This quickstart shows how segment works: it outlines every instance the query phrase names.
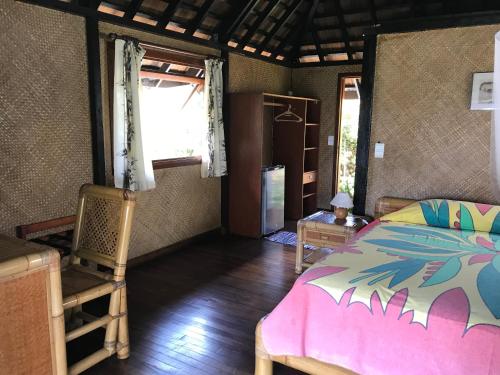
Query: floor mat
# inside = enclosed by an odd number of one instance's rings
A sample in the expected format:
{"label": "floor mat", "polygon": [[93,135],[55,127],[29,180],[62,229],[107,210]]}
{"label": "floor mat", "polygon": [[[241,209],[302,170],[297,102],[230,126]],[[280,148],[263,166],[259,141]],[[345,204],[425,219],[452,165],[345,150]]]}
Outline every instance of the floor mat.
{"label": "floor mat", "polygon": [[[297,243],[297,234],[293,232],[285,231],[280,231],[269,236],[268,236],[264,239],[274,242],[282,244],[288,246],[296,247]],[[317,247],[310,245],[305,244],[304,248],[306,249],[313,250],[317,249]]]}

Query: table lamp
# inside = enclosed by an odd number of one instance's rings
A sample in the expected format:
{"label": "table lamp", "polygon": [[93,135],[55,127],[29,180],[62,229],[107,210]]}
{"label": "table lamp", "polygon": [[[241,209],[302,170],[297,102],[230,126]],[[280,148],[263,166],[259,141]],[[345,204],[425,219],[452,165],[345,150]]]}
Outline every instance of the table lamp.
{"label": "table lamp", "polygon": [[340,192],[335,195],[335,197],[331,200],[330,204],[335,207],[335,215],[337,219],[341,220],[345,220],[347,216],[348,212],[348,209],[353,207],[353,202],[351,198],[348,193],[342,192]]}

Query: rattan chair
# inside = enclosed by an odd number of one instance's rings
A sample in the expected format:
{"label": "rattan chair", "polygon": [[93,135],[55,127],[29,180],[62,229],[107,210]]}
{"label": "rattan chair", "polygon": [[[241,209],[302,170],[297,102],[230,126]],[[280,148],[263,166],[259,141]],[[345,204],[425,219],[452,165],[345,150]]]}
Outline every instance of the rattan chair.
{"label": "rattan chair", "polygon": [[[135,204],[135,195],[131,191],[102,186],[84,185],[80,190],[77,217],[74,233],[70,266],[62,271],[63,309],[72,309],[71,316],[86,323],[66,333],[66,343],[99,328],[106,328],[104,345],[102,349],[81,360],[69,368],[69,374],[78,374],[97,363],[115,354],[121,359],[128,358],[129,350],[125,273],[132,220]],[[109,294],[110,298],[108,314],[101,317],[96,317],[81,311],[81,304]],[[113,274],[98,271],[88,266],[93,263],[113,269]]]}
{"label": "rattan chair", "polygon": [[10,374],[65,375],[67,372],[63,309],[62,302],[59,253],[55,250],[39,251],[25,246],[25,242],[17,239],[0,238],[1,259],[0,264],[0,374]]}

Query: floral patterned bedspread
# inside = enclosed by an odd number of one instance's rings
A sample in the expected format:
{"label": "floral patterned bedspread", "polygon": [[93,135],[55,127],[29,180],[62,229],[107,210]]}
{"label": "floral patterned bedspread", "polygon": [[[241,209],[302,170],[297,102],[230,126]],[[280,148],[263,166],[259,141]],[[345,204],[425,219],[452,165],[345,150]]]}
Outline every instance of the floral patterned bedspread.
{"label": "floral patterned bedspread", "polygon": [[345,367],[362,374],[476,374],[500,374],[500,234],[435,227],[397,222],[382,222],[376,221],[364,229],[353,242],[340,248],[301,275],[287,296],[264,321],[262,327],[263,342],[268,352],[274,355],[306,356]]}

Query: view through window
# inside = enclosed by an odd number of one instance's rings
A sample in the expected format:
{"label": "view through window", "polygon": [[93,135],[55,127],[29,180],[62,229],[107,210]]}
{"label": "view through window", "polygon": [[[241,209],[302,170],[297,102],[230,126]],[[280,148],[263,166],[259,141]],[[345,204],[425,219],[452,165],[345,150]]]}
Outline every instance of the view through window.
{"label": "view through window", "polygon": [[146,137],[147,150],[153,160],[161,160],[174,158],[191,157],[201,155],[202,132],[204,120],[203,70],[186,66],[161,62],[147,59],[143,59],[141,75],[142,89],[140,96],[141,104],[141,121]]}

